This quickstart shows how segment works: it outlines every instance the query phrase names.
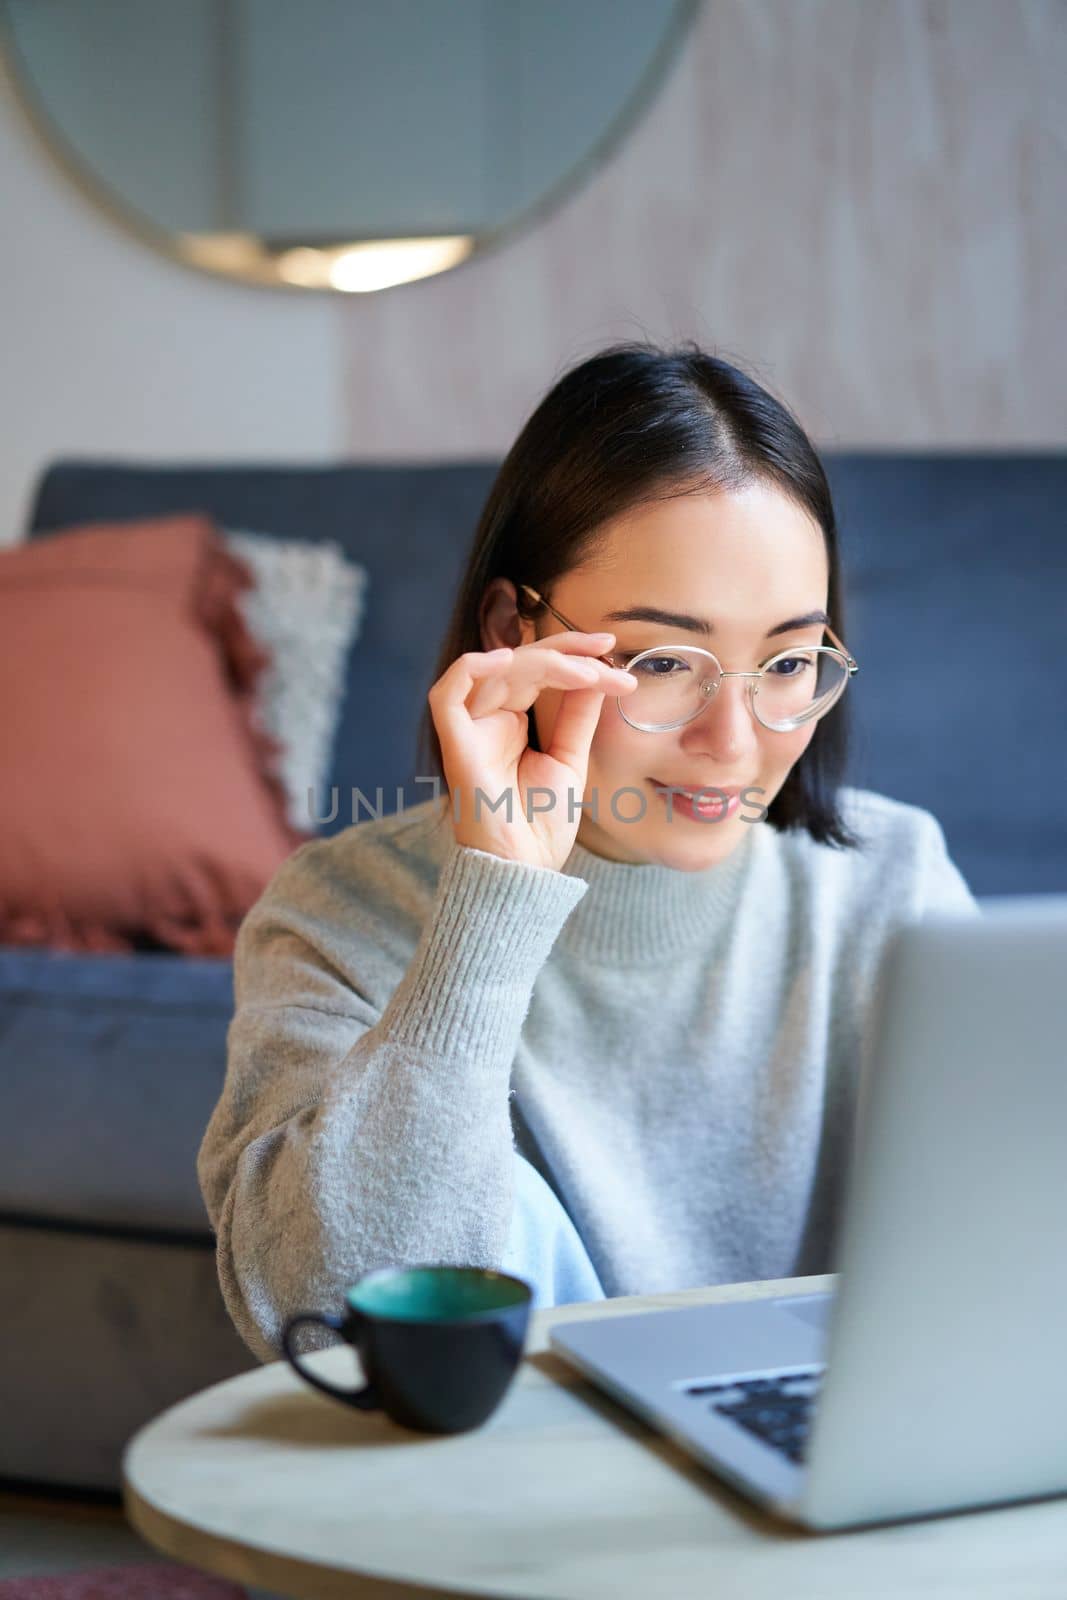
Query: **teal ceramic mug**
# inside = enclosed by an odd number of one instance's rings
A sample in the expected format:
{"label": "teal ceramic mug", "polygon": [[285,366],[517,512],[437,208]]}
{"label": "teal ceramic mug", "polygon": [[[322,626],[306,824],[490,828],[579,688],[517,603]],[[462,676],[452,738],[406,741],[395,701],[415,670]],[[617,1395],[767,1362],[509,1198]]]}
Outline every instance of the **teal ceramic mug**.
{"label": "teal ceramic mug", "polygon": [[[385,1268],[369,1273],[345,1291],[345,1309],[339,1314],[306,1310],[287,1319],[281,1341],[286,1358],[304,1380],[330,1397],[363,1410],[383,1410],[395,1422],[420,1432],[453,1433],[473,1429],[485,1421],[503,1398],[521,1360],[533,1294],[531,1286],[519,1278],[489,1269],[442,1265],[418,1265],[406,1268]],[[367,1382],[361,1389],[332,1384],[304,1366],[294,1341],[298,1328],[309,1323],[332,1330],[357,1351]]]}

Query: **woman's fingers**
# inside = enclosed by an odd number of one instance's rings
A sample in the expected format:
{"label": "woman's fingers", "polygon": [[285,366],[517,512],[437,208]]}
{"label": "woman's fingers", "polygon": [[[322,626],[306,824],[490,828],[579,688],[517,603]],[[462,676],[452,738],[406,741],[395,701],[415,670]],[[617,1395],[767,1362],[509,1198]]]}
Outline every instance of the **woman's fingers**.
{"label": "woman's fingers", "polygon": [[581,789],[585,787],[590,747],[603,707],[604,691],[598,688],[585,692],[566,694],[562,699],[557,713],[546,753],[574,773]]}
{"label": "woman's fingers", "polygon": [[457,658],[429,690],[428,698],[438,733],[458,733],[469,723],[470,717],[465,702],[475,685],[481,680],[506,671],[515,651],[505,647],[487,653],[469,652]]}
{"label": "woman's fingers", "polygon": [[[614,643],[613,635],[579,635],[572,632],[512,649],[467,653],[454,661],[430,689],[428,699],[440,744],[443,768],[450,793],[457,796],[470,788],[499,791],[501,782],[517,783],[521,789],[533,770],[544,776],[546,757],[539,752],[534,759],[527,748],[527,712],[545,688],[559,693],[546,770],[553,783],[562,775],[554,767],[573,774],[573,785],[562,779],[566,787],[584,788],[590,745],[607,694],[622,696],[637,688],[637,677],[596,658]],[[493,852],[509,859],[559,867],[574,839],[575,822],[556,819],[533,830],[528,818],[513,821],[509,813],[507,821],[452,817],[457,843]]]}
{"label": "woman's fingers", "polygon": [[502,709],[521,711],[528,709],[545,688],[565,690],[596,687],[604,693],[619,692],[632,681],[631,675],[622,673],[589,656],[578,656],[552,650],[519,649],[497,671],[472,685],[472,691],[465,698],[468,714],[473,718],[485,716]]}
{"label": "woman's fingers", "polygon": [[[572,633],[551,636],[568,642],[567,648],[544,648],[540,644],[483,652],[469,652],[457,658],[429,691],[429,702],[447,766],[452,766],[467,744],[472,723],[505,710],[512,713],[525,713],[545,688],[564,691],[553,737],[553,755],[557,746],[562,753],[557,758],[576,772],[584,772],[589,746],[606,694],[623,695],[635,688],[637,679],[630,673],[611,667],[587,653],[612,635],[576,635]],[[585,643],[585,652],[574,652],[571,640]]]}
{"label": "woman's fingers", "polygon": [[612,632],[592,633],[584,633],[574,630],[556,633],[517,647],[516,654],[531,652],[542,649],[550,649],[563,654],[580,653],[591,655],[606,653],[614,643],[616,637]]}
{"label": "woman's fingers", "polygon": [[599,681],[598,665],[589,658],[566,656],[556,652],[545,652],[535,657],[528,657],[521,661],[515,654],[499,673],[476,685],[467,702],[468,713],[473,717],[483,716],[500,709],[527,710],[545,687],[559,688],[590,687]]}

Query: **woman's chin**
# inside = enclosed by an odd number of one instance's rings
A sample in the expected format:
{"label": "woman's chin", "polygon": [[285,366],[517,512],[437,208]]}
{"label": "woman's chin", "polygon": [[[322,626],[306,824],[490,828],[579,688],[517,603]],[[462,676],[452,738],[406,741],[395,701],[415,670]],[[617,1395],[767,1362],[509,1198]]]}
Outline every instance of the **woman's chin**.
{"label": "woman's chin", "polygon": [[673,837],[665,841],[657,839],[655,859],[663,865],[682,871],[702,871],[726,859],[738,845],[740,838],[737,828],[726,825],[720,829],[714,829],[709,825],[705,834],[687,838]]}
{"label": "woman's chin", "polygon": [[619,861],[627,861],[634,864],[655,864],[680,871],[695,872],[705,870],[726,859],[738,845],[743,835],[734,818],[721,823],[700,823],[679,819],[668,822],[664,819],[657,827],[637,826],[627,830],[627,837],[613,834],[600,840],[600,848],[590,845],[598,853]]}

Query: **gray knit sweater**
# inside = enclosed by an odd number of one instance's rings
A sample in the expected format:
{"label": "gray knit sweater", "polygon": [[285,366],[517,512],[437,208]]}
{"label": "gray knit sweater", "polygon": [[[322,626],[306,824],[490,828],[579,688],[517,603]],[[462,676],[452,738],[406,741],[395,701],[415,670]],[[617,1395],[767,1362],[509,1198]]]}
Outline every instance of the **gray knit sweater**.
{"label": "gray knit sweater", "polygon": [[300,1308],[341,1308],[344,1287],[380,1264],[449,1261],[500,1267],[530,1279],[539,1304],[828,1271],[878,961],[894,929],[931,911],[979,914],[932,814],[864,790],[842,789],[841,810],[865,847],[843,851],[754,821],[731,856],[702,872],[610,862],[576,844],[561,872],[515,863],[455,843],[444,802],[432,801],[301,846],[283,865],[239,930],[226,1080],[198,1156],[198,1177],[217,1240],[221,1288],[238,1333],[263,1361],[278,1357],[280,1323]]}

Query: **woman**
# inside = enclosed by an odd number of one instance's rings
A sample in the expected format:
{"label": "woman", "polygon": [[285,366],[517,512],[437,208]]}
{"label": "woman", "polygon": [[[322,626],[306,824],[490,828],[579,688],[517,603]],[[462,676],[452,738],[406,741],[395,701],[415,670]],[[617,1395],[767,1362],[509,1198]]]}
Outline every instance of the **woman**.
{"label": "woman", "polygon": [[878,959],[895,928],[930,911],[978,911],[929,812],[841,784],[848,686],[858,669],[845,644],[835,522],[829,487],[809,439],[784,407],[739,369],[698,350],[628,345],[609,349],[566,374],[534,412],[501,468],[478,529],[427,705],[426,742],[447,793],[300,848],[282,867],[240,930],[226,1084],[200,1150],[198,1176],[217,1238],[223,1295],[242,1338],[263,1360],[276,1358],[284,1318],[304,1306],[338,1306],[345,1286],[379,1264],[445,1260],[505,1268],[530,1280],[539,1304],[827,1271]]}

